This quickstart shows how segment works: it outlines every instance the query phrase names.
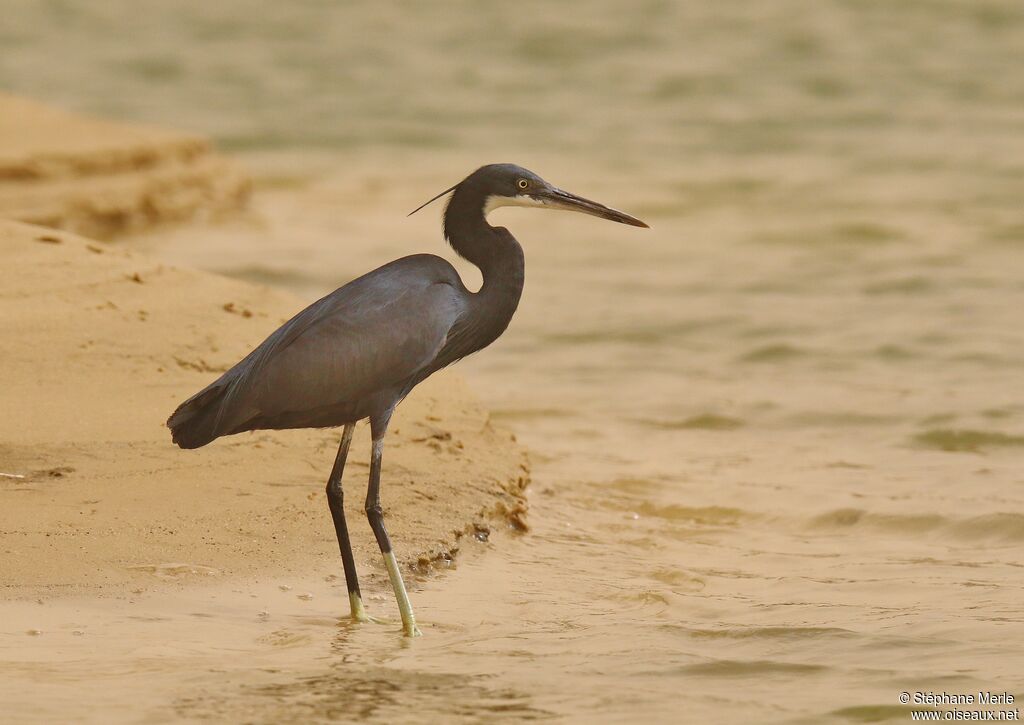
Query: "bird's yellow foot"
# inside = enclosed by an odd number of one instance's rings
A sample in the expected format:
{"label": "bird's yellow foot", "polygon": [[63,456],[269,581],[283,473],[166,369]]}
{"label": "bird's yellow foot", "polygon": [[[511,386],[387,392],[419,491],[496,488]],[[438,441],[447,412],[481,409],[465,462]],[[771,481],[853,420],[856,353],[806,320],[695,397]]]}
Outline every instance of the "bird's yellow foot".
{"label": "bird's yellow foot", "polygon": [[404,626],[403,628],[405,636],[410,637],[415,637],[422,636],[422,633],[414,623],[409,626]]}
{"label": "bird's yellow foot", "polygon": [[366,612],[359,594],[353,592],[349,592],[351,615],[353,621],[359,622],[382,623],[382,621],[378,619],[369,616]]}

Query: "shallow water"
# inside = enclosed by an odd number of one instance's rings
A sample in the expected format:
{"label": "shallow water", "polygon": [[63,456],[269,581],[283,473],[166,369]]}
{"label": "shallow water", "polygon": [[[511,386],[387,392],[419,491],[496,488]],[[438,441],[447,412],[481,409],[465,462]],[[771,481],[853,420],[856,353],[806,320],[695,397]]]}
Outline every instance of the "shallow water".
{"label": "shallow water", "polygon": [[1024,15],[1016,3],[785,3],[768,6],[659,4],[589,13],[566,43],[569,19],[535,5],[406,16],[293,2],[239,25],[197,5],[174,19],[135,16],[126,46],[98,46],[94,30],[110,18],[38,4],[65,15],[65,49],[87,60],[27,88],[50,43],[26,29],[0,62],[0,82],[83,108],[194,127],[241,149],[261,178],[252,216],[203,230],[168,230],[127,241],[168,258],[316,295],[397,255],[442,249],[435,212],[401,216],[482,161],[517,160],[564,187],[646,218],[651,231],[524,209],[496,212],[527,249],[527,290],[506,337],[459,369],[534,455],[530,534],[501,536],[413,594],[427,636],[410,644],[388,627],[339,627],[340,584],[318,571],[289,590],[235,582],[129,605],[66,603],[10,610],[1,642],[6,682],[49,682],[46,701],[24,703],[25,720],[68,712],[76,695],[143,721],[206,717],[263,722],[342,717],[385,721],[486,718],[756,722],[905,721],[899,692],[1003,690],[1023,696],[1024,398],[1021,394],[1024,107]]}

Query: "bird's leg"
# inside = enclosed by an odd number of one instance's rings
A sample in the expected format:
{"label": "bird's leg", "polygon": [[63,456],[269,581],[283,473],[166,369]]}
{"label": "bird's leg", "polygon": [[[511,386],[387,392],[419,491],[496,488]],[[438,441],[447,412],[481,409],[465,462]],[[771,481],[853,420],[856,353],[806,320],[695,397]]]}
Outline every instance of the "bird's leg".
{"label": "bird's leg", "polygon": [[347,424],[344,428],[338,452],[326,488],[327,498],[335,528],[343,563],[352,617],[355,621],[369,621],[363,606],[354,559],[349,537],[343,504],[342,476],[354,431],[354,424]]}
{"label": "bird's leg", "polygon": [[379,426],[376,420],[371,419],[372,443],[372,450],[369,482],[365,508],[369,523],[379,544],[399,608],[406,636],[417,636],[421,634],[416,625],[412,607],[384,524],[379,492],[382,452],[387,423],[387,418]]}

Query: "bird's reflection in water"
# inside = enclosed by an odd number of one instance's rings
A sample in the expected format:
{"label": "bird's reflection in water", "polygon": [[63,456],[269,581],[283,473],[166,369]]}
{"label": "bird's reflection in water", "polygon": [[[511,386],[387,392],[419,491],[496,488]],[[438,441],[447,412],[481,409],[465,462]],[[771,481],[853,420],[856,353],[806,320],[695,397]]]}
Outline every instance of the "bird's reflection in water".
{"label": "bird's reflection in water", "polygon": [[248,722],[317,722],[330,720],[372,722],[401,722],[406,720],[450,722],[489,720],[530,721],[552,719],[554,714],[532,706],[530,694],[496,684],[491,688],[490,678],[372,666],[366,666],[364,653],[354,655],[349,639],[355,630],[347,627],[338,632],[332,647],[332,655],[322,671],[287,677],[257,685],[241,684],[237,687],[179,703],[178,712],[183,717],[203,719],[229,713]]}
{"label": "bird's reflection in water", "polygon": [[[347,722],[425,722],[532,721],[554,719],[554,713],[535,706],[533,696],[491,675],[469,675],[423,669],[437,663],[435,657],[405,658],[408,649],[423,649],[423,640],[403,637],[399,619],[385,619],[375,624],[355,623],[348,617],[298,616],[262,640],[282,653],[280,666],[246,669],[243,677],[229,671],[215,672],[187,698],[178,699],[174,708],[182,719],[216,719],[229,716],[234,722],[275,723],[340,721]],[[327,648],[318,656],[295,659],[296,648],[305,651],[310,630],[332,631]],[[430,627],[434,635],[454,634],[443,625]]]}

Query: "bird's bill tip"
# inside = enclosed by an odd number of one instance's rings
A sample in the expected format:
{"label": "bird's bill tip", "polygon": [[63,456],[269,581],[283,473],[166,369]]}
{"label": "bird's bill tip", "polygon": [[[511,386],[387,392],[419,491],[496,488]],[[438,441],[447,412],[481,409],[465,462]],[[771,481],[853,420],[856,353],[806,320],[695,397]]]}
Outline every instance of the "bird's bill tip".
{"label": "bird's bill tip", "polygon": [[562,190],[553,188],[544,195],[543,201],[554,208],[584,213],[620,223],[643,228],[650,228],[647,223],[628,214],[593,201]]}

